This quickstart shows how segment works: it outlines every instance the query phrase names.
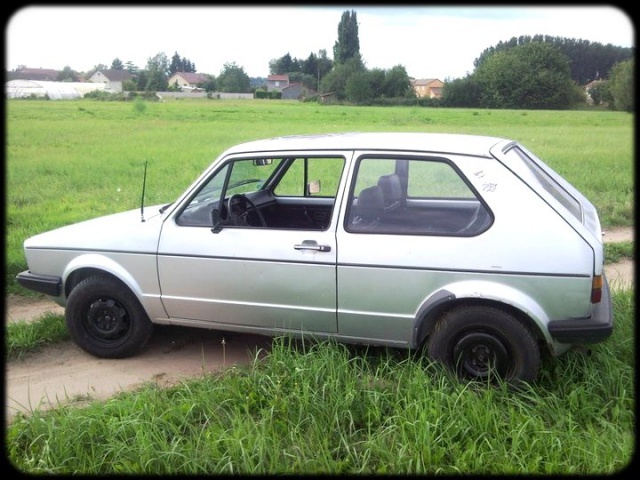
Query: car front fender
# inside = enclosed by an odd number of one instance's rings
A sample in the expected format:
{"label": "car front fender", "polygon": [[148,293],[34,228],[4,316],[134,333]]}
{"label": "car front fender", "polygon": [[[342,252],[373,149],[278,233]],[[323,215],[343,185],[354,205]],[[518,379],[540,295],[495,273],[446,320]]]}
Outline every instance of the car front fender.
{"label": "car front fender", "polygon": [[[78,275],[82,278],[89,276],[85,272],[102,272],[112,275],[126,285],[138,299],[152,319],[158,317],[166,317],[167,315],[161,303],[155,255],[144,255],[126,254],[116,257],[100,253],[86,253],[73,258],[66,266],[63,272],[62,279],[65,296],[69,293],[68,283],[72,278],[75,284]],[[122,264],[127,261],[127,268]]]}

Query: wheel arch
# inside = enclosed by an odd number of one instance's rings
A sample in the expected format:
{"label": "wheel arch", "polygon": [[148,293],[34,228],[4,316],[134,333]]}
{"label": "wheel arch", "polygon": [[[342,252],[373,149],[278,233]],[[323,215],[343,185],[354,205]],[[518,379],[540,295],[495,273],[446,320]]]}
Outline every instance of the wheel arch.
{"label": "wheel arch", "polygon": [[68,265],[63,275],[63,282],[64,296],[67,298],[75,286],[85,279],[95,275],[106,275],[111,277],[125,285],[137,298],[140,303],[144,305],[142,289],[129,272],[121,265],[109,258],[98,254],[81,255],[73,259]]}
{"label": "wheel arch", "polygon": [[[513,288],[502,285],[493,286],[490,282],[482,282],[486,285],[479,285],[480,282],[471,282],[467,285],[462,281],[461,284],[449,286],[436,292],[425,300],[418,310],[414,321],[413,336],[411,346],[416,349],[422,347],[439,320],[445,313],[455,308],[466,306],[481,305],[494,307],[512,315],[531,331],[540,345],[550,352],[553,341],[544,326],[548,323],[548,319],[539,305],[529,297]],[[491,288],[486,288],[488,283]]]}

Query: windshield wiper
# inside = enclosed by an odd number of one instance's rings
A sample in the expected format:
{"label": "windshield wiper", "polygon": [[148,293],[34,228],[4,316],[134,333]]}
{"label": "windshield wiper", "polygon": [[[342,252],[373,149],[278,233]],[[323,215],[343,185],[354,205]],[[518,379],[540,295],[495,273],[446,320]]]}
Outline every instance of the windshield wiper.
{"label": "windshield wiper", "polygon": [[171,203],[165,205],[159,209],[159,213],[165,213],[163,212],[173,204]]}

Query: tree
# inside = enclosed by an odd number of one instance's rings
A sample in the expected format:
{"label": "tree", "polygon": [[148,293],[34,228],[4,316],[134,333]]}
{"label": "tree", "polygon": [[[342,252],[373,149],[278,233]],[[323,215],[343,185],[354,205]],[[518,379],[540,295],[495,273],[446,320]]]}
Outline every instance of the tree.
{"label": "tree", "polygon": [[207,75],[207,81],[206,81],[201,85],[205,90],[207,92],[212,92],[216,91],[217,87],[217,82],[216,78],[212,75]]}
{"label": "tree", "polygon": [[111,70],[124,70],[124,66],[122,62],[119,58],[116,57],[112,62],[111,66]]}
{"label": "tree", "polygon": [[348,100],[354,103],[362,103],[368,100],[372,97],[372,91],[368,79],[367,71],[361,70],[363,71],[357,71],[350,75],[347,79],[344,90],[345,96]]}
{"label": "tree", "polygon": [[334,53],[334,60],[336,64],[343,64],[352,59],[357,59],[358,62],[362,62],[360,54],[357,17],[356,12],[352,10],[351,12],[347,11],[343,12],[341,19],[338,26],[338,38],[334,45],[333,51]]}
{"label": "tree", "polygon": [[396,65],[389,71],[385,73],[384,92],[385,96],[392,98],[397,97],[410,97],[415,96],[415,94],[409,77],[404,66],[400,65]]}
{"label": "tree", "polygon": [[608,85],[615,109],[625,111],[631,113],[635,112],[634,65],[634,59],[620,62],[611,69]]}
{"label": "tree", "polygon": [[58,74],[56,80],[60,82],[73,82],[77,80],[77,76],[76,72],[72,70],[70,66],[65,66],[62,71],[58,72]]}
{"label": "tree", "polygon": [[169,66],[169,74],[173,74],[177,72],[185,72],[196,73],[195,64],[186,58],[182,57],[176,52],[175,52],[172,58],[171,63]]}
{"label": "tree", "polygon": [[570,75],[569,60],[557,48],[547,43],[533,42],[506,50],[497,52],[489,57],[475,70],[474,75],[481,91],[480,106],[487,108],[540,109],[565,109],[569,107],[574,97],[574,90]]}
{"label": "tree", "polygon": [[474,66],[477,68],[494,53],[507,50],[533,42],[546,43],[556,47],[569,58],[572,80],[580,85],[585,85],[593,80],[607,78],[612,67],[618,62],[632,59],[634,52],[633,48],[614,46],[610,44],[604,45],[586,40],[560,37],[553,37],[545,35],[512,37],[508,42],[499,42],[496,46],[485,49],[474,62]]}
{"label": "tree", "polygon": [[595,106],[603,105],[609,103],[611,99],[609,92],[609,86],[607,81],[602,80],[596,83],[587,90],[588,95]]}
{"label": "tree", "polygon": [[318,72],[317,76],[319,85],[318,86],[319,89],[322,78],[326,75],[333,69],[334,61],[328,58],[326,49],[319,50],[317,59],[318,63]]}
{"label": "tree", "polygon": [[345,91],[347,82],[350,76],[357,73],[366,71],[358,58],[352,58],[342,64],[336,64],[332,70],[321,80],[321,90],[326,93],[333,93],[338,100],[343,100],[347,97]]}
{"label": "tree", "polygon": [[139,91],[143,91],[146,89],[148,81],[148,72],[145,70],[140,70],[137,75],[137,79],[136,88],[135,90]]}
{"label": "tree", "polygon": [[166,54],[161,52],[152,57],[149,58],[147,62],[147,82],[144,88],[147,91],[166,91],[168,87],[168,83],[169,63]]}
{"label": "tree", "polygon": [[233,93],[246,93],[250,92],[250,80],[244,69],[234,63],[225,63],[221,72],[216,81],[218,89],[222,92]]}
{"label": "tree", "polygon": [[386,73],[384,69],[378,68],[373,68],[367,72],[372,97],[376,98],[385,96],[385,91]]}
{"label": "tree", "polygon": [[288,52],[285,55],[277,59],[274,59],[269,62],[269,68],[270,74],[287,74],[295,71],[299,71],[299,67],[297,59],[293,60]]}
{"label": "tree", "polygon": [[132,61],[127,61],[124,67],[126,71],[132,74],[133,74],[137,73],[138,69],[133,63]]}
{"label": "tree", "polygon": [[480,106],[481,89],[474,75],[468,75],[464,78],[457,78],[450,81],[445,81],[442,93],[442,101],[444,106],[449,107],[475,108]]}

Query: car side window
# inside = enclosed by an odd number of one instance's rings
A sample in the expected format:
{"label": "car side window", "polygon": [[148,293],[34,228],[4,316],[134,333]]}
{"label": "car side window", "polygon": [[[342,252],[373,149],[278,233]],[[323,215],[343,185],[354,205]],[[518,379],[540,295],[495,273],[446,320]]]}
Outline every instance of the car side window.
{"label": "car side window", "polygon": [[338,189],[346,160],[342,157],[296,157],[287,159],[280,176],[274,179],[275,183],[273,187],[273,201],[262,210],[268,227],[275,228],[310,230],[324,230],[329,227],[334,210],[335,202]]}
{"label": "car side window", "polygon": [[283,197],[285,196],[294,197],[328,197],[335,198],[344,165],[344,159],[340,157],[330,158],[295,158],[274,189],[274,195]]}
{"label": "car side window", "polygon": [[357,164],[354,185],[349,200],[345,228],[349,232],[358,233],[412,234],[455,236],[475,236],[486,230],[493,220],[490,212],[477,193],[464,179],[462,173],[444,158],[400,158],[396,159],[369,157],[363,157]]}

